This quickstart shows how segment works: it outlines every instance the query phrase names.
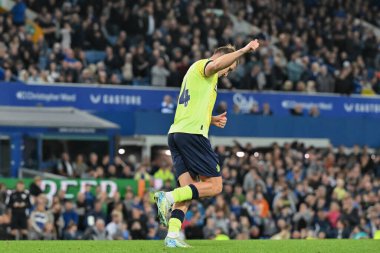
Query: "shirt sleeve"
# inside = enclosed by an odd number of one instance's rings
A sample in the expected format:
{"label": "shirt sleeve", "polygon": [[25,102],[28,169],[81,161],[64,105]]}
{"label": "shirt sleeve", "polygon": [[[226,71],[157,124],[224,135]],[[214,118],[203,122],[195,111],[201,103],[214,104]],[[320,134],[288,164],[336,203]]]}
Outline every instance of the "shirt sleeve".
{"label": "shirt sleeve", "polygon": [[209,63],[213,61],[209,59],[202,59],[197,62],[197,71],[199,74],[201,76],[205,78],[206,77],[205,73],[205,69],[208,63],[209,65]]}

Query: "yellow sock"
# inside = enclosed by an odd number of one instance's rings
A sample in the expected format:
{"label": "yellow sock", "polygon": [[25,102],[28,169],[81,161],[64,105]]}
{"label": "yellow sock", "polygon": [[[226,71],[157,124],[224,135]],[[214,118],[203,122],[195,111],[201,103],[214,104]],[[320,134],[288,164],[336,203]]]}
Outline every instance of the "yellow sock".
{"label": "yellow sock", "polygon": [[169,221],[168,233],[168,237],[174,238],[179,236],[179,232],[181,228],[182,224],[182,222],[177,218],[170,218]]}
{"label": "yellow sock", "polygon": [[173,198],[175,203],[184,201],[193,199],[192,198],[192,190],[190,186],[186,186],[178,188],[177,188],[173,190]]}

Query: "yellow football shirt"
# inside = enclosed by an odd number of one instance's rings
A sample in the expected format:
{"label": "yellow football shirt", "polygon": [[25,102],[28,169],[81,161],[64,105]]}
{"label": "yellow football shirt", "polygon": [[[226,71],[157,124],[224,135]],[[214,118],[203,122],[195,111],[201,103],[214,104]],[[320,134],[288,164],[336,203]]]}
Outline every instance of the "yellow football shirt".
{"label": "yellow football shirt", "polygon": [[181,85],[181,90],[177,105],[174,121],[168,133],[182,133],[201,134],[208,139],[208,134],[211,121],[212,113],[215,104],[217,93],[217,88],[218,74],[216,73],[208,77],[205,76],[204,72],[206,65],[210,60],[208,59],[202,59],[192,64],[186,74]]}

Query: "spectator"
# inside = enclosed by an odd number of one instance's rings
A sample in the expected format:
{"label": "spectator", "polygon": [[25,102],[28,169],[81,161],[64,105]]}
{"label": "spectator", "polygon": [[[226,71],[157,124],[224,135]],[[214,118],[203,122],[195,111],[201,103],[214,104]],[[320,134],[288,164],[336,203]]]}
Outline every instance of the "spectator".
{"label": "spectator", "polygon": [[338,200],[342,200],[346,195],[347,194],[345,189],[344,187],[345,183],[344,180],[343,180],[339,178],[337,181],[336,187],[335,188],[333,192],[333,193]]}
{"label": "spectator", "polygon": [[338,220],[336,228],[332,231],[332,237],[334,238],[341,239],[345,239],[349,238],[350,234],[348,229],[344,223],[340,220]]}
{"label": "spectator", "polygon": [[165,163],[164,165],[160,167],[158,171],[154,174],[154,178],[157,179],[161,179],[163,182],[168,180],[173,181],[174,179],[174,175],[171,171],[170,167],[168,167]]}
{"label": "spectator", "polygon": [[241,89],[256,90],[262,90],[265,88],[266,84],[265,74],[261,71],[261,69],[259,65],[254,65],[250,73],[247,73],[244,79],[244,81],[239,88]]}
{"label": "spectator", "polygon": [[269,103],[265,103],[263,104],[262,115],[265,116],[269,116],[273,115],[273,113],[270,107],[270,104]]}
{"label": "spectator", "polygon": [[345,61],[343,64],[343,70],[337,73],[337,77],[335,85],[335,92],[341,94],[345,94],[347,95],[352,93],[353,91],[353,76],[351,64],[349,61]]}
{"label": "spectator", "polygon": [[101,165],[107,172],[109,165],[110,167],[110,159],[109,155],[104,155],[102,159]]}
{"label": "spectator", "polygon": [[286,239],[290,239],[290,232],[288,226],[285,221],[286,220],[280,219],[277,223],[277,227],[279,231],[277,234],[273,235],[271,239],[280,240]]}
{"label": "spectator", "polygon": [[293,85],[292,81],[288,80],[286,80],[284,84],[284,86],[283,90],[286,91],[292,91],[293,89]]}
{"label": "spectator", "polygon": [[39,196],[39,195],[43,193],[42,188],[41,190],[42,181],[41,177],[37,177],[39,176],[35,177],[33,183],[30,184],[29,189],[30,195],[35,198]]}
{"label": "spectator", "polygon": [[291,59],[289,62],[287,66],[289,80],[293,82],[294,83],[300,81],[301,77],[302,74],[304,70],[303,65],[299,56],[297,52],[295,52],[291,55]]}
{"label": "spectator", "polygon": [[341,219],[346,222],[347,227],[352,231],[357,226],[358,226],[360,221],[359,212],[358,210],[354,205],[353,199],[351,197],[348,197],[344,198],[342,202],[343,202]]}
{"label": "spectator", "polygon": [[249,173],[248,172],[244,178],[243,188],[246,192],[250,190],[254,190],[256,186],[256,185],[260,185],[264,188],[265,188],[265,184],[264,182],[257,173],[255,169],[251,169]]}
{"label": "spectator", "polygon": [[258,209],[257,211],[259,216],[264,219],[268,217],[269,215],[269,204],[265,198],[264,197],[262,193],[257,193],[255,198],[253,202],[257,208]]}
{"label": "spectator", "polygon": [[17,0],[14,2],[16,2],[11,11],[13,19],[13,24],[17,26],[23,26],[25,23],[25,15],[27,7],[23,0]]}
{"label": "spectator", "polygon": [[91,153],[89,157],[88,164],[87,163],[88,167],[88,173],[93,173],[91,172],[95,171],[98,166],[98,158],[97,154],[93,153]]}
{"label": "spectator", "polygon": [[258,103],[253,103],[251,108],[250,109],[249,113],[253,115],[259,115],[261,114],[260,111]]}
{"label": "spectator", "polygon": [[109,75],[113,73],[117,70],[120,69],[123,64],[122,63],[121,59],[119,59],[119,57],[114,55],[114,53],[113,49],[109,46],[107,47],[106,48],[106,56],[104,60],[104,63],[106,67],[107,72]]}
{"label": "spectator", "polygon": [[125,57],[125,62],[122,68],[122,70],[123,82],[127,84],[132,84],[132,81],[134,77],[133,72],[132,58],[132,54],[131,53],[127,53]]}
{"label": "spectator", "polygon": [[169,63],[169,67],[170,75],[168,76],[167,83],[169,87],[180,87],[181,85],[182,80],[181,79],[180,73],[178,72],[177,65],[174,61],[172,61]]}
{"label": "spectator", "polygon": [[102,202],[98,200],[94,203],[94,208],[88,211],[86,215],[87,215],[86,219],[86,223],[88,224],[92,224],[95,222],[93,221],[101,220],[105,221],[106,219],[106,215],[104,211],[103,210]]}
{"label": "spectator", "polygon": [[81,239],[80,235],[78,231],[77,225],[73,223],[70,223],[64,233],[63,239],[66,240],[77,240]]}
{"label": "spectator", "polygon": [[105,228],[105,223],[103,219],[97,219],[95,225],[91,227],[88,228],[84,234],[83,239],[88,240],[107,240],[108,238],[107,232]]}
{"label": "spectator", "polygon": [[320,116],[320,112],[318,107],[316,106],[312,106],[309,111],[309,116],[315,118],[319,117]]}
{"label": "spectator", "polygon": [[86,207],[88,210],[86,211],[92,210],[94,206],[95,198],[95,197],[91,190],[91,185],[89,184],[88,183],[85,187],[84,195]]}
{"label": "spectator", "polygon": [[71,70],[72,72],[70,73],[73,73],[77,74],[77,73],[82,67],[82,63],[75,57],[74,52],[71,48],[65,50],[65,56],[63,60],[63,64],[62,66],[64,70],[68,71],[69,74],[70,72]]}
{"label": "spectator", "polygon": [[318,92],[331,93],[333,93],[335,89],[335,81],[331,74],[329,73],[326,65],[323,65],[320,69],[319,75],[318,75],[316,80],[317,84],[317,88],[316,86]]}
{"label": "spectator", "polygon": [[86,217],[87,212],[91,210],[91,206],[89,205],[87,205],[84,193],[81,192],[77,194],[77,197],[76,206],[75,210],[78,216],[78,222],[76,223],[79,231],[84,231],[87,224]]}
{"label": "spectator", "polygon": [[144,48],[143,45],[141,45],[137,47],[137,50],[135,55],[134,55],[132,63],[133,69],[133,74],[136,78],[135,84],[138,85],[144,85],[146,81],[146,78],[148,75],[149,62],[147,60],[147,56]]}
{"label": "spectator", "polygon": [[75,175],[77,175],[77,177],[81,177],[88,171],[88,167],[86,163],[84,162],[84,158],[82,154],[78,154],[76,158],[76,160],[74,164],[73,163],[74,172],[75,170]]}
{"label": "spectator", "polygon": [[290,114],[293,116],[302,116],[304,115],[303,110],[303,108],[301,104],[297,104],[293,107],[295,108],[290,109]]}
{"label": "spectator", "polygon": [[165,95],[161,104],[161,113],[168,114],[172,114],[174,113],[175,105],[172,100],[172,97],[169,95]]}
{"label": "spectator", "polygon": [[240,107],[236,104],[234,104],[233,107],[233,114],[236,114],[237,115],[241,113]]}
{"label": "spectator", "polygon": [[[352,89],[352,81],[361,79],[363,72],[376,68],[380,58],[377,39],[373,29],[369,29],[361,23],[352,22],[352,17],[359,17],[374,25],[377,25],[376,15],[377,7],[374,1],[367,4],[364,11],[360,8],[354,8],[356,1],[350,0],[346,3],[339,2],[333,7],[346,14],[337,16],[335,11],[324,11],[332,9],[329,2],[323,2],[311,8],[308,2],[299,3],[295,8],[289,8],[289,2],[277,2],[271,5],[268,15],[277,17],[276,21],[268,27],[266,15],[253,15],[251,10],[259,8],[255,2],[250,2],[245,5],[236,0],[219,3],[212,8],[228,9],[232,15],[236,15],[236,21],[226,15],[221,18],[214,13],[204,11],[208,7],[198,3],[188,2],[179,8],[177,2],[148,4],[140,3],[124,3],[118,2],[113,4],[71,3],[29,1],[24,2],[20,0],[15,3],[10,15],[5,14],[0,21],[1,39],[9,50],[3,54],[10,60],[0,61],[0,65],[7,73],[11,71],[22,80],[44,82],[46,78],[46,65],[40,64],[42,69],[37,69],[37,64],[47,59],[57,65],[56,71],[59,75],[53,82],[118,83],[140,85],[148,85],[152,67],[162,59],[167,62],[170,74],[159,77],[171,86],[179,86],[186,71],[192,62],[209,57],[215,46],[231,43],[241,47],[249,37],[249,26],[239,24],[253,24],[263,32],[265,41],[259,51],[247,58],[243,58],[236,74],[221,79],[220,88],[262,89],[289,90],[289,84],[283,84],[288,79],[295,84],[300,80],[304,82],[313,81],[317,83],[317,90],[325,92],[325,87],[318,89],[322,84],[323,66],[327,66],[330,73],[340,73],[332,78],[336,83],[336,92],[346,94],[353,92],[360,93],[360,89]],[[107,51],[107,71],[100,68],[93,69],[92,82],[88,79],[87,57],[83,57],[85,50]],[[24,25],[26,7],[41,13],[35,20],[43,30],[44,36],[35,44],[36,38],[29,34]],[[66,59],[44,48],[52,49],[58,42],[65,51]],[[342,64],[348,60],[352,66],[352,71],[346,71]],[[71,56],[74,49],[78,57]],[[190,21],[183,17],[192,17]],[[156,77],[151,79],[156,84]],[[328,34],[332,36],[319,36]]]}
{"label": "spectator", "polygon": [[140,165],[135,174],[134,179],[137,180],[143,179],[145,180],[149,180],[151,179],[151,175],[147,172],[147,167],[144,165]]}
{"label": "spectator", "polygon": [[330,206],[330,209],[327,215],[327,218],[329,222],[331,227],[335,229],[337,227],[337,223],[341,215],[340,210],[339,204],[336,202],[332,202]]}
{"label": "spectator", "polygon": [[[65,210],[62,215],[64,222],[64,229],[68,229],[66,230],[71,232],[70,233],[76,234],[77,230],[78,230],[77,225],[79,220],[79,216],[77,212],[74,209],[73,203],[70,201],[66,201],[65,204]],[[71,226],[73,225],[75,225],[75,227]],[[70,225],[70,228],[67,227],[69,227]]]}
{"label": "spectator", "polygon": [[316,93],[316,82],[312,80],[308,80],[310,81],[307,81],[306,87],[306,91],[308,94],[312,94]]}
{"label": "spectator", "polygon": [[[60,31],[62,39],[61,41],[62,49],[65,50],[70,49],[71,47],[71,40],[72,42],[71,35],[71,27],[69,23],[67,22],[65,22],[63,27]],[[53,28],[54,29],[53,32],[55,32],[55,29]]]}
{"label": "spectator", "polygon": [[70,160],[69,154],[67,152],[63,152],[61,156],[61,160],[58,162],[57,167],[57,174],[67,177],[74,177],[75,173],[74,168]]}
{"label": "spectator", "polygon": [[[319,238],[374,238],[380,229],[379,224],[379,198],[375,192],[379,183],[375,169],[370,169],[368,159],[377,164],[378,162],[368,147],[354,146],[349,156],[343,146],[336,150],[331,147],[323,148],[306,147],[303,143],[297,143],[276,144],[262,149],[248,145],[222,146],[216,149],[221,158],[222,175],[225,183],[223,194],[214,199],[202,201],[193,201],[184,223],[184,231],[187,238],[212,238],[226,236],[233,239],[280,238],[310,239]],[[27,229],[34,231],[32,224],[38,224],[38,217],[53,217],[49,223],[42,219],[45,228],[32,236],[43,239],[100,239],[109,238],[108,230],[115,232],[112,239],[153,239],[162,238],[162,229],[154,219],[156,212],[151,202],[149,192],[134,194],[135,189],[129,186],[125,190],[125,194],[121,200],[121,189],[115,193],[114,198],[107,198],[107,193],[97,186],[96,195],[91,194],[91,187],[87,186],[84,192],[78,194],[77,207],[74,208],[72,201],[65,200],[65,191],[61,191],[51,200],[52,206],[45,211],[45,200],[43,196],[36,197],[37,208],[32,212],[31,224]],[[154,162],[156,169],[150,168],[146,162],[138,166],[138,179],[151,178],[161,168],[166,171],[168,166],[165,156],[159,156]],[[7,230],[12,220],[1,205],[1,199],[7,196],[7,205],[10,198],[5,187],[0,185],[0,238],[9,239]],[[115,157],[117,164],[126,166],[132,171],[131,167],[138,164],[137,159],[129,159],[127,165],[119,157]],[[170,190],[172,181],[166,180],[162,187]],[[114,212],[123,215],[121,219],[113,217]],[[236,152],[244,152],[244,157],[237,157]],[[110,162],[105,158],[102,163],[106,165]],[[65,203],[65,210],[62,210],[61,203]],[[105,223],[98,220],[109,221]]]}
{"label": "spectator", "polygon": [[167,84],[167,79],[170,74],[170,73],[165,67],[165,63],[164,59],[160,58],[156,61],[158,62],[152,67],[151,74],[151,85],[156,86],[166,86]]}
{"label": "spectator", "polygon": [[369,239],[369,235],[364,231],[361,231],[359,227],[357,225],[353,230],[350,236],[350,239]]}
{"label": "spectator", "polygon": [[277,90],[281,90],[282,88],[283,83],[286,81],[287,77],[286,69],[285,68],[285,64],[283,56],[280,55],[282,54],[277,54],[274,59],[274,65],[272,69],[272,75],[273,81],[272,79],[274,89]]}
{"label": "spectator", "polygon": [[313,213],[310,211],[305,203],[302,203],[300,206],[299,211],[293,216],[293,220],[295,229],[300,230],[310,227],[311,223],[312,223]]}
{"label": "spectator", "polygon": [[108,237],[106,237],[110,240],[113,240],[123,237],[123,229],[122,218],[123,220],[122,213],[116,210],[112,212],[112,220],[106,227],[106,232],[108,235]]}
{"label": "spectator", "polygon": [[[114,164],[116,167],[118,175],[121,175],[123,170],[127,165],[123,160],[118,156],[115,156],[114,159]],[[132,166],[130,165],[128,165],[128,166]],[[133,168],[132,169],[133,171]]]}
{"label": "spectator", "polygon": [[54,203],[50,211],[53,216],[54,221],[53,224],[54,234],[58,235],[57,236],[57,238],[61,238],[62,232],[64,226],[64,222],[62,214],[62,207],[60,203]]}
{"label": "spectator", "polygon": [[326,216],[326,212],[322,209],[320,209],[315,213],[313,222],[314,226],[314,230],[317,234],[321,232],[325,233],[327,235],[329,232],[330,234],[331,228],[330,224],[328,221]]}
{"label": "spectator", "polygon": [[122,177],[122,176],[117,174],[117,170],[115,165],[112,164],[108,166],[108,170],[106,172],[106,178],[112,179],[116,179],[118,177]]}
{"label": "spectator", "polygon": [[53,219],[52,215],[48,213],[45,209],[45,204],[42,202],[38,203],[37,204],[36,210],[31,213],[30,218],[31,228],[29,232],[29,239],[34,240],[41,240],[45,238],[45,233],[47,230],[51,230],[51,228],[47,228],[48,224],[52,225]]}
{"label": "spectator", "polygon": [[47,224],[46,222],[43,233],[42,240],[57,240],[57,235],[54,229],[54,225],[52,223],[48,222]]}
{"label": "spectator", "polygon": [[59,81],[60,73],[58,72],[56,63],[52,62],[49,65],[48,76],[47,78],[48,82],[52,83],[57,82]]}
{"label": "spectator", "polygon": [[304,82],[304,81],[301,80],[297,82],[296,87],[296,91],[299,92],[305,92],[306,90],[306,86]]}
{"label": "spectator", "polygon": [[130,166],[129,165],[125,165],[122,172],[121,177],[127,179],[133,179],[134,177],[134,175]]}

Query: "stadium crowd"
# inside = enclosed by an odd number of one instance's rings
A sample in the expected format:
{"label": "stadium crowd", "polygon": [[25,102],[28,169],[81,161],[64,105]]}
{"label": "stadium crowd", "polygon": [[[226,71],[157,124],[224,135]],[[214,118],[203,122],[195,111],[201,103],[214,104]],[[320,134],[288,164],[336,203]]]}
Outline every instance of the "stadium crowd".
{"label": "stadium crowd", "polygon": [[[183,225],[183,235],[189,239],[203,238],[214,239],[228,238],[235,239],[296,239],[329,238],[380,238],[380,156],[373,153],[366,147],[355,146],[349,151],[344,147],[319,149],[299,143],[286,143],[282,146],[275,144],[266,148],[256,148],[249,144],[243,146],[236,142],[232,147],[216,146],[222,168],[221,172],[224,179],[224,188],[222,194],[214,198],[197,201],[193,200]],[[155,180],[161,180],[163,189],[171,189],[174,178],[170,156],[162,154],[151,162],[144,161],[140,163],[122,160],[119,156],[112,160],[106,155],[100,160],[94,152],[86,160],[83,155],[78,155],[73,162],[67,153],[63,153],[54,172],[70,178],[115,179],[125,178],[138,180],[143,179],[151,182],[146,191],[138,194],[129,187],[125,188],[125,194],[116,193],[111,198],[97,186],[95,190],[88,186],[85,191],[77,194],[76,199],[65,199],[65,193],[62,189],[50,201],[41,191],[41,178],[36,178],[26,192],[22,180],[17,185],[17,189],[11,193],[4,184],[0,184],[0,238],[14,238],[16,229],[20,229],[18,238],[41,239],[45,240],[58,239],[74,240],[79,239],[97,240],[130,239],[162,239],[165,235],[165,229],[157,223],[155,203],[151,200]]]}
{"label": "stadium crowd", "polygon": [[[369,94],[380,93],[380,38],[376,37],[374,30],[359,20],[363,19],[378,30],[380,25],[379,1],[340,0],[311,0],[297,1],[261,0],[257,1],[249,0],[174,1],[120,0],[107,1],[59,0],[17,0],[16,6],[9,12],[0,14],[0,80],[47,83],[55,82],[171,86],[179,86],[190,64],[199,59],[209,57],[216,47],[230,43],[240,49],[251,37],[262,38],[261,47],[257,52],[242,59],[237,71],[228,78],[222,78],[219,83],[221,89],[276,90],[306,92],[334,92],[343,94],[360,93]],[[26,7],[38,13],[34,21],[39,27],[31,25],[26,19]],[[36,34],[41,27],[44,37],[39,39]]]}

